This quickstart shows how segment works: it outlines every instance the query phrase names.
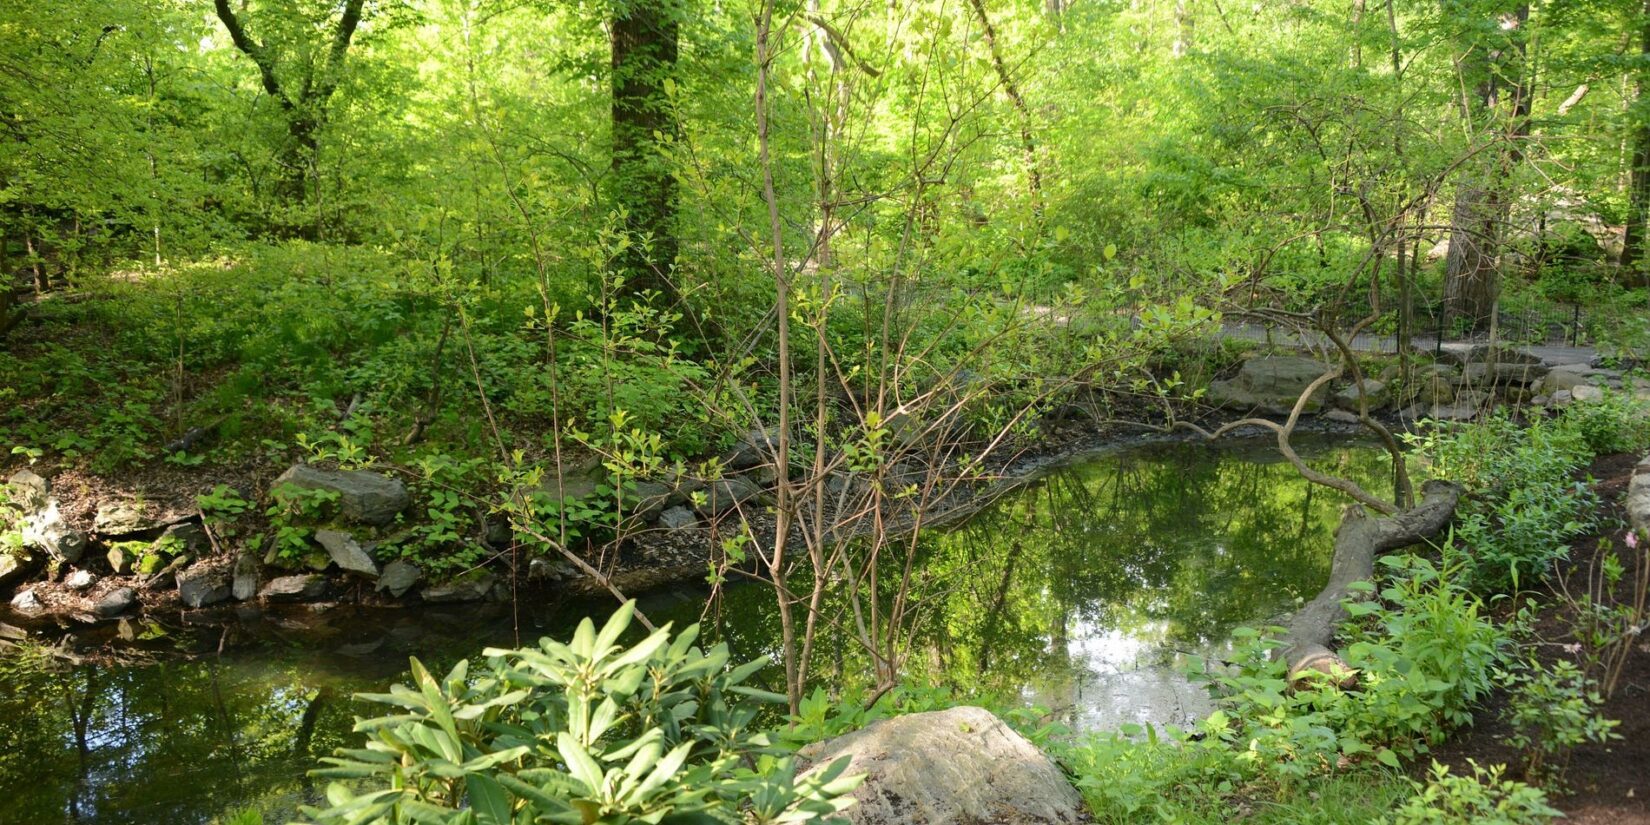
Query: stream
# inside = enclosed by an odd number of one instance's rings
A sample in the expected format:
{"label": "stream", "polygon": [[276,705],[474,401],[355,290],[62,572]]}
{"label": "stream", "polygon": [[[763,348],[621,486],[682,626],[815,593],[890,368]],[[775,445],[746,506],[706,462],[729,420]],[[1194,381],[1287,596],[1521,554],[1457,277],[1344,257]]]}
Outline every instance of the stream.
{"label": "stream", "polygon": [[[924,536],[917,557],[930,617],[910,664],[911,678],[988,689],[1042,707],[1076,730],[1107,730],[1129,722],[1188,724],[1208,710],[1208,698],[1176,670],[1188,655],[1220,651],[1238,626],[1275,620],[1320,588],[1328,573],[1333,528],[1346,499],[1302,480],[1266,440],[1210,446],[1173,442],[1099,454],[1056,469],[954,528]],[[309,608],[151,617],[110,630],[122,650],[143,652],[132,664],[62,666],[25,647],[0,657],[0,823],[208,823],[242,808],[259,808],[269,823],[282,822],[319,791],[303,775],[318,758],[351,741],[352,718],[369,710],[350,696],[404,678],[409,654],[441,669],[486,647],[569,633],[581,617],[610,614],[612,602],[526,603],[438,606],[415,609]],[[704,622],[710,638],[728,642],[738,661],[776,652],[778,622],[770,590],[740,585],[707,605],[705,588],[686,587],[644,596],[640,607],[657,622]],[[1321,438],[1299,438],[1298,448],[1314,466],[1389,491],[1387,458],[1371,445]],[[848,640],[828,633],[821,641],[816,673],[827,684],[866,670],[862,653]]]}

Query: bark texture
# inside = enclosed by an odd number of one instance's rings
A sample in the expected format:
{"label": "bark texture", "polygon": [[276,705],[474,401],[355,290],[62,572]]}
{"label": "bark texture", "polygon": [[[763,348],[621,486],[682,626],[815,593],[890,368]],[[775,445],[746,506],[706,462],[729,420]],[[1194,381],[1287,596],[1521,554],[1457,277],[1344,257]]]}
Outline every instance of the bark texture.
{"label": "bark texture", "polygon": [[618,5],[611,22],[612,146],[611,167],[613,174],[615,200],[625,214],[625,226],[635,241],[646,236],[648,244],[636,242],[620,254],[617,266],[626,276],[626,291],[636,295],[652,290],[669,299],[675,296],[668,273],[677,255],[676,214],[676,186],[660,141],[667,141],[679,131],[666,90],[666,81],[673,77],[679,54],[679,23],[675,8],[663,0],[636,0]]}
{"label": "bark texture", "polygon": [[1355,582],[1369,580],[1373,574],[1375,559],[1381,554],[1413,545],[1434,537],[1450,523],[1463,491],[1458,484],[1434,480],[1423,485],[1421,499],[1414,507],[1386,517],[1371,517],[1363,507],[1355,505],[1348,508],[1336,532],[1334,553],[1329,581],[1320,593],[1291,618],[1286,639],[1288,646],[1279,653],[1288,662],[1291,677],[1307,669],[1330,673],[1335,667],[1345,667],[1330,647],[1337,629],[1348,617],[1342,603],[1349,595],[1349,586]]}

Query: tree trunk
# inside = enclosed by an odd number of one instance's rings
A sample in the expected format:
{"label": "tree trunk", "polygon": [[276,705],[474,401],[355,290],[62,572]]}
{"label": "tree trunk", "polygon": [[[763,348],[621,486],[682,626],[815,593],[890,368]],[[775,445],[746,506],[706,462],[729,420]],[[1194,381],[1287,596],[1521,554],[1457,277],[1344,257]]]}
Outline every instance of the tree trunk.
{"label": "tree trunk", "polygon": [[1348,616],[1342,604],[1350,594],[1349,586],[1354,582],[1368,581],[1373,574],[1375,560],[1378,555],[1413,545],[1432,538],[1450,523],[1463,491],[1458,484],[1434,480],[1423,485],[1421,501],[1412,508],[1387,517],[1372,517],[1361,507],[1354,505],[1347,509],[1335,535],[1335,547],[1329,581],[1320,593],[1291,618],[1285,639],[1288,645],[1278,653],[1289,664],[1290,677],[1307,670],[1329,673],[1346,668],[1330,646],[1338,629]]}
{"label": "tree trunk", "polygon": [[[1509,203],[1503,191],[1507,178],[1522,158],[1521,140],[1528,134],[1529,95],[1524,76],[1524,31],[1530,5],[1522,3],[1498,17],[1496,28],[1507,41],[1465,43],[1465,54],[1457,62],[1463,94],[1460,104],[1463,117],[1474,127],[1490,134],[1502,128],[1505,144],[1484,167],[1466,172],[1468,177],[1458,185],[1452,215],[1444,297],[1446,319],[1465,321],[1476,329],[1491,322],[1500,288],[1499,258],[1501,230],[1509,215]],[[1494,118],[1503,103],[1510,103],[1504,128]]]}
{"label": "tree trunk", "polygon": [[1486,325],[1493,314],[1500,287],[1496,258],[1499,223],[1495,196],[1478,181],[1465,181],[1458,188],[1452,212],[1444,295],[1446,316],[1451,320],[1464,319],[1473,329]]}
{"label": "tree trunk", "polygon": [[657,136],[669,141],[677,132],[676,116],[664,88],[674,73],[679,51],[679,24],[674,7],[661,0],[633,0],[617,7],[611,26],[612,158],[615,200],[625,214],[625,228],[632,233],[632,244],[619,255],[616,265],[626,277],[626,291],[636,296],[651,290],[670,300],[675,293],[668,275],[677,255],[675,182]]}
{"label": "tree trunk", "polygon": [[[1624,236],[1620,265],[1626,284],[1633,286],[1650,286],[1650,272],[1646,272],[1643,249],[1647,224],[1650,220],[1650,119],[1645,111],[1646,70],[1641,69],[1635,77],[1635,103],[1628,108],[1633,121],[1631,130],[1633,143],[1629,190],[1630,204]],[[1640,51],[1642,59],[1650,61],[1650,0],[1646,0],[1640,16]]]}

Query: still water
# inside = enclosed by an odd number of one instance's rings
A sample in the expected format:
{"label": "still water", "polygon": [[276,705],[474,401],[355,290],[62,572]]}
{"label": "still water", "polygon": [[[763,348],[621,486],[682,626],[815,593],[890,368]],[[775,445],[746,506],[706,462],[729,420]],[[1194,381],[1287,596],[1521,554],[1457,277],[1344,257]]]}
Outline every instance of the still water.
{"label": "still water", "polygon": [[[1059,469],[952,530],[926,538],[919,559],[930,616],[911,662],[914,678],[996,690],[1045,708],[1076,729],[1107,729],[1129,721],[1185,723],[1205,711],[1207,698],[1178,675],[1175,665],[1188,654],[1220,649],[1236,626],[1274,620],[1317,589],[1327,576],[1331,533],[1345,499],[1305,483],[1262,442],[1218,447],[1171,443],[1100,455]],[[350,695],[402,678],[410,654],[442,667],[489,646],[566,633],[584,615],[606,616],[611,604],[586,602],[394,610],[335,609],[317,617],[306,608],[194,622],[165,615],[129,629],[146,659],[129,665],[55,667],[36,654],[0,653],[0,823],[208,823],[237,808],[259,807],[269,822],[281,822],[316,791],[302,776],[318,757],[347,742],[354,716],[365,711]],[[770,594],[756,587],[732,588],[708,608],[704,593],[687,589],[644,597],[641,607],[657,621],[703,622],[742,659],[770,653],[778,631]],[[1385,457],[1374,448],[1322,442],[1303,446],[1312,463],[1377,489],[1385,475]],[[862,671],[849,644],[827,638],[817,670],[828,681]]]}

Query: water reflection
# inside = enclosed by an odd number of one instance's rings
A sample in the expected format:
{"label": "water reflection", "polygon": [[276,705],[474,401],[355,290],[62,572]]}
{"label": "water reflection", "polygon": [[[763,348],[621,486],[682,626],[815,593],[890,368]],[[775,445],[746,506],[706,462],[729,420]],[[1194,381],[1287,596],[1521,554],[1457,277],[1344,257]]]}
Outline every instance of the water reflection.
{"label": "water reflection", "polygon": [[[1305,484],[1263,445],[1220,449],[1167,445],[1098,458],[1054,473],[954,530],[926,537],[920,551],[922,607],[930,616],[910,666],[913,678],[1020,693],[1082,728],[1110,727],[1128,720],[1181,721],[1201,713],[1205,699],[1168,667],[1183,653],[1220,646],[1235,625],[1267,619],[1317,588],[1327,573],[1330,534],[1343,499]],[[170,623],[154,646],[177,650],[145,666],[56,668],[26,655],[0,656],[0,789],[0,822],[206,823],[229,810],[252,806],[279,823],[315,791],[302,775],[315,759],[347,741],[358,707],[349,696],[399,678],[411,653],[441,667],[484,647],[567,632],[582,614],[606,615],[611,604],[582,602],[419,611],[334,610],[318,624],[300,607],[289,613],[232,616],[217,624]],[[657,620],[696,621],[704,612],[711,632],[744,658],[776,652],[777,620],[768,591],[733,587],[707,609],[703,593],[690,589],[648,597],[642,607]],[[1375,450],[1319,444],[1305,452],[1318,465],[1377,487],[1385,464]],[[843,684],[868,671],[855,644],[828,635],[819,646],[816,674]]]}

